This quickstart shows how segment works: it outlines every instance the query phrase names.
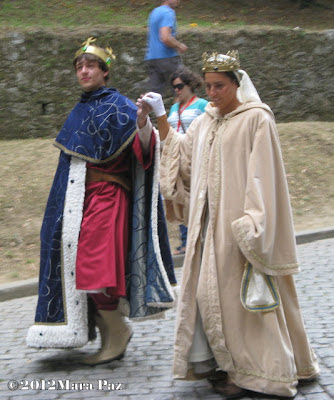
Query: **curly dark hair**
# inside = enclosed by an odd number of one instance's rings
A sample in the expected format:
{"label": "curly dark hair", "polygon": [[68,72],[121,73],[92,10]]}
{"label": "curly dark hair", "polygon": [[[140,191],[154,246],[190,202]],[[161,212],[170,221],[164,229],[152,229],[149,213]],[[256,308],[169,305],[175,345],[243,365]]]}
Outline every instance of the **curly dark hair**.
{"label": "curly dark hair", "polygon": [[171,76],[170,79],[170,83],[172,84],[174,80],[178,78],[182,80],[183,83],[190,86],[193,92],[197,89],[201,87],[203,83],[203,80],[200,75],[197,74],[192,71],[188,68],[184,66],[180,66]]}

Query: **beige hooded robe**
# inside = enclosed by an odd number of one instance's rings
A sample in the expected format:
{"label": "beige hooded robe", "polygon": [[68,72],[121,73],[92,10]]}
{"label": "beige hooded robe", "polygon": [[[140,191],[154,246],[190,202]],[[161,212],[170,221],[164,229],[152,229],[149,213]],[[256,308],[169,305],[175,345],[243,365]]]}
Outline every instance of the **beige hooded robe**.
{"label": "beige hooded robe", "polygon": [[[254,391],[284,396],[295,395],[298,379],[314,377],[319,373],[319,367],[306,335],[292,275],[299,272],[292,216],[286,177],[274,117],[269,107],[263,103],[251,102],[243,104],[231,113],[221,117],[216,107],[209,103],[204,114],[196,119],[189,128],[186,135],[179,134],[171,128],[164,144],[161,165],[161,188],[165,201],[167,218],[172,222],[188,225],[188,237],[177,314],[173,373],[175,379],[186,379],[189,365],[189,355],[194,333],[197,309],[199,309],[207,339],[219,367],[228,373],[236,385]],[[270,292],[280,305],[275,308],[270,305],[262,311],[250,310],[243,306],[241,289],[244,273],[246,260],[250,263],[256,271],[270,276]]]}

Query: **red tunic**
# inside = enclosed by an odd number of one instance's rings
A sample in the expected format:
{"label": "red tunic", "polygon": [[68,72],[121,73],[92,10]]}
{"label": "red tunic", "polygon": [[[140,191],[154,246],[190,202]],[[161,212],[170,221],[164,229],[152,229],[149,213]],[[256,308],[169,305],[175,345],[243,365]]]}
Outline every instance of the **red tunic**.
{"label": "red tunic", "polygon": [[[82,290],[97,290],[108,287],[107,294],[115,296],[125,296],[125,267],[128,244],[129,222],[129,206],[130,196],[128,192],[117,183],[109,182],[86,182],[86,188],[82,221],[77,253],[76,268],[76,288]],[[151,146],[149,155],[144,160],[138,134],[137,134],[132,144],[114,160],[104,165],[87,163],[87,168],[94,168],[114,174],[130,177],[131,173],[131,153],[133,153],[143,168],[147,169],[151,164],[154,152],[155,136],[151,136]]]}

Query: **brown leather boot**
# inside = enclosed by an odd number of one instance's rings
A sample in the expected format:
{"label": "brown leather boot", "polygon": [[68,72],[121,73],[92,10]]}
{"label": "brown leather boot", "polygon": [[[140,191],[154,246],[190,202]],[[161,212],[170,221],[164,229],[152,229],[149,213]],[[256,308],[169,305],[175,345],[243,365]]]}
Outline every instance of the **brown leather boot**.
{"label": "brown leather boot", "polygon": [[187,374],[184,380],[193,381],[200,380],[211,377],[215,372],[215,369],[210,370],[206,372],[198,373],[195,372],[192,368],[187,371]]}
{"label": "brown leather boot", "polygon": [[112,311],[104,310],[99,310],[96,316],[96,322],[100,332],[101,340],[101,348],[97,353],[82,360],[83,363],[89,365],[96,365],[109,362],[123,358],[128,344],[132,336],[132,329],[125,321],[123,315],[117,310]]}
{"label": "brown leather boot", "polygon": [[213,383],[213,387],[216,392],[224,396],[224,399],[228,400],[229,399],[235,399],[240,398],[246,394],[248,390],[239,387],[236,385],[227,377],[227,379],[225,380],[217,380],[217,381]]}

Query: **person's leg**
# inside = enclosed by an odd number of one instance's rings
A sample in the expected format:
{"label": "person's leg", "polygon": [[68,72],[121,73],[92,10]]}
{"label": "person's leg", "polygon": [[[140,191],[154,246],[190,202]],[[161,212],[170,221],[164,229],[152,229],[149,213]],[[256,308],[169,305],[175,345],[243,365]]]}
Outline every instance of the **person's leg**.
{"label": "person's leg", "polygon": [[201,316],[199,310],[197,310],[195,330],[194,332],[193,341],[190,351],[189,356],[189,362],[192,363],[193,368],[196,369],[196,364],[200,364],[199,372],[203,372],[205,361],[207,364],[206,370],[214,370],[217,366],[214,357],[203,328],[203,324]]}
{"label": "person's leg", "polygon": [[[169,88],[170,86],[170,77],[173,72],[182,64],[180,56],[151,60],[147,61],[147,66],[149,78],[149,84],[148,91],[159,93],[162,95],[164,95],[166,87]],[[170,91],[172,90],[170,87]]]}
{"label": "person's leg", "polygon": [[125,296],[125,263],[128,241],[128,195],[116,185],[111,185],[105,182],[89,182],[86,186],[86,192],[85,205],[78,247],[76,267],[76,277],[77,289],[86,290],[93,301],[95,306],[95,320],[101,336],[101,349],[95,354],[83,360],[84,364],[95,365],[122,358],[132,334],[132,329],[125,321],[123,315],[117,310],[120,296]]}
{"label": "person's leg", "polygon": [[[110,301],[109,295],[118,296],[126,296],[125,277],[125,267],[128,244],[128,197],[124,190],[120,189],[118,185],[111,184],[107,182],[89,182],[86,185],[86,192],[84,208],[84,214],[82,219],[81,228],[78,245],[76,264],[76,289],[83,290],[92,293],[100,292],[98,297],[103,305]],[[103,297],[105,290],[108,296]]]}
{"label": "person's leg", "polygon": [[90,293],[89,296],[94,301],[97,311],[95,315],[95,320],[100,332],[101,342],[101,348],[96,354],[86,357],[83,361],[84,364],[92,365],[96,365],[109,362],[123,358],[125,352],[128,344],[132,336],[132,329],[125,321],[123,315],[117,310],[119,302],[119,296],[109,296],[108,294],[100,293]]}
{"label": "person's leg", "polygon": [[171,96],[175,95],[172,89],[170,79],[171,75],[175,72],[180,65],[182,65],[181,57],[179,56],[175,56],[177,57],[166,58],[158,60],[159,64],[160,73],[162,77],[163,92],[165,93],[165,89],[167,86],[167,91],[169,91]]}
{"label": "person's leg", "polygon": [[91,297],[95,304],[97,310],[101,310],[99,309],[113,311],[117,309],[119,302],[119,297],[117,296],[111,296],[107,294],[101,293],[90,293],[89,296]]}
{"label": "person's leg", "polygon": [[164,78],[159,65],[159,60],[149,60],[148,59],[147,64],[148,78],[149,76],[147,91],[150,92],[161,93],[159,94],[163,95],[164,90]]}
{"label": "person's leg", "polygon": [[179,225],[180,232],[181,236],[181,248],[184,248],[184,251],[186,246],[187,240],[187,227],[183,225]]}
{"label": "person's leg", "polygon": [[179,225],[180,236],[181,240],[181,245],[177,247],[173,254],[176,255],[184,254],[186,250],[187,232],[187,227],[183,225]]}
{"label": "person's leg", "polygon": [[192,380],[207,378],[216,392],[223,395],[227,399],[239,398],[247,392],[246,390],[235,385],[230,379],[227,373],[219,369],[209,344],[203,328],[202,319],[198,308],[196,319],[195,329],[192,346],[190,350],[189,357],[190,369],[188,370],[187,379]]}

